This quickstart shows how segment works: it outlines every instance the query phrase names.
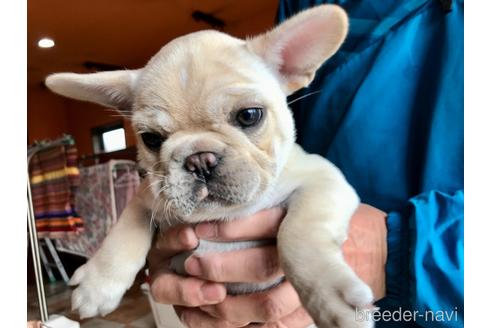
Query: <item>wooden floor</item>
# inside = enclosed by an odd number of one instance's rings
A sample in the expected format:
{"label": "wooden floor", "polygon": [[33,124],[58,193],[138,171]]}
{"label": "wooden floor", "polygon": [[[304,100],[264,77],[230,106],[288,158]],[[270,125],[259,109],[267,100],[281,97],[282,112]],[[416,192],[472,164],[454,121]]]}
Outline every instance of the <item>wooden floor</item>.
{"label": "wooden floor", "polygon": [[[154,320],[147,297],[140,288],[142,281],[138,280],[125,295],[119,307],[113,312],[104,317],[99,317],[81,320],[76,312],[71,311],[70,304],[71,288],[66,286],[63,282],[59,282],[46,285],[45,290],[47,301],[49,314],[57,314],[62,315],[72,320],[80,322],[82,328],[94,328],[98,327],[111,328],[156,328]],[[40,320],[39,312],[35,286],[28,286],[28,297],[27,312],[28,320]]]}

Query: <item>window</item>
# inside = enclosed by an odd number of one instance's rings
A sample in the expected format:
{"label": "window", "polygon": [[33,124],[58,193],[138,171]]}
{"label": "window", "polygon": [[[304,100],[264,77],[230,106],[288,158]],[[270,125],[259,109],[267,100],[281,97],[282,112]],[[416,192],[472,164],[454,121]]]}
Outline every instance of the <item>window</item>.
{"label": "window", "polygon": [[105,152],[109,152],[118,150],[126,148],[125,135],[125,133],[124,128],[119,128],[105,132],[102,134],[103,144],[103,148]]}
{"label": "window", "polygon": [[98,127],[92,129],[92,134],[94,153],[98,153],[109,152],[120,150],[126,148],[125,131],[122,122],[114,123]]}

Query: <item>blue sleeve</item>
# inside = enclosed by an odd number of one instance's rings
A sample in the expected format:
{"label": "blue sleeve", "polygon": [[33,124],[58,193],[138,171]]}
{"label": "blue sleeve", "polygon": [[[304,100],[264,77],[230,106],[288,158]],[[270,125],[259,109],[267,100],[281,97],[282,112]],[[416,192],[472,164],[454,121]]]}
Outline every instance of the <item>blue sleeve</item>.
{"label": "blue sleeve", "polygon": [[387,299],[395,306],[401,306],[419,312],[415,319],[418,325],[424,327],[463,327],[464,267],[464,256],[463,252],[464,234],[463,224],[464,212],[464,194],[462,190],[449,194],[434,190],[419,195],[410,199],[406,210],[402,212],[390,212],[387,219],[388,231],[388,259],[386,267],[387,278]]}
{"label": "blue sleeve", "polygon": [[[320,154],[336,165],[359,194],[362,201],[388,212],[388,228],[387,297],[379,302],[380,312],[404,310],[418,311],[414,321],[404,322],[395,319],[390,322],[377,322],[376,327],[463,327],[463,321],[463,51],[464,0],[453,1],[453,11],[444,12],[439,1],[423,0],[401,1],[379,0],[280,0],[277,20],[282,21],[301,10],[321,3],[338,3],[348,12],[350,21],[349,35],[339,51],[320,68],[315,79],[303,94],[321,91],[317,96],[307,97],[292,104],[298,135],[298,141],[307,152]],[[293,100],[302,94],[294,94]]]}

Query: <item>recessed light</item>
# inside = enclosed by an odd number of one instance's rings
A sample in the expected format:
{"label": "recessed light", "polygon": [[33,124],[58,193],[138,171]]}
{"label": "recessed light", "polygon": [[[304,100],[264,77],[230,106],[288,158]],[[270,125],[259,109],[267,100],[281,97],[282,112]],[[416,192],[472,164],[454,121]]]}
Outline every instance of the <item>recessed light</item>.
{"label": "recessed light", "polygon": [[50,48],[54,46],[55,44],[55,43],[52,39],[48,38],[43,38],[38,41],[38,46],[42,48]]}

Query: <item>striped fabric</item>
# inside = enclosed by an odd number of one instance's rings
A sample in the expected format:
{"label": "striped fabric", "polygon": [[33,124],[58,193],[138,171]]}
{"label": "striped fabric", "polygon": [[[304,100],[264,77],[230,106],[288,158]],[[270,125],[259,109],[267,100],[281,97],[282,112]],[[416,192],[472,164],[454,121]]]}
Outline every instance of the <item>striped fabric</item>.
{"label": "striped fabric", "polygon": [[34,155],[30,163],[29,170],[34,212],[36,220],[36,226],[39,238],[60,238],[75,234],[83,230],[83,222],[80,216],[76,213],[74,205],[74,193],[79,183],[79,171],[77,167],[77,149],[72,145],[62,145],[43,150]]}

